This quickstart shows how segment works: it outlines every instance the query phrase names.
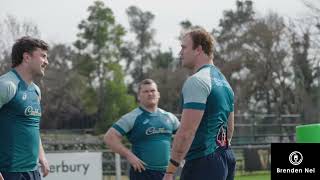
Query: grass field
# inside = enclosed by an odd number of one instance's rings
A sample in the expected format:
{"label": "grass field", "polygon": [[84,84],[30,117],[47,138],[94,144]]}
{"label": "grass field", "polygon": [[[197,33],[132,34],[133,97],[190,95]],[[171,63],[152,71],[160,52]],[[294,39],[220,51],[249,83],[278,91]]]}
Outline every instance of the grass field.
{"label": "grass field", "polygon": [[271,178],[271,177],[270,173],[266,172],[260,172],[256,173],[249,173],[238,175],[235,177],[235,180],[270,180]]}
{"label": "grass field", "polygon": [[[238,174],[235,178],[235,180],[269,180],[271,179],[270,174],[271,173],[265,172],[256,172],[254,173],[247,173],[239,175]],[[115,177],[113,176],[106,176],[105,175],[104,180],[115,180]],[[128,180],[128,177],[126,176],[124,176],[120,179],[124,180]],[[177,180],[179,179],[178,177]]]}
{"label": "grass field", "polygon": [[247,176],[238,176],[234,179],[237,180],[269,180],[271,179],[270,175],[249,175]]}

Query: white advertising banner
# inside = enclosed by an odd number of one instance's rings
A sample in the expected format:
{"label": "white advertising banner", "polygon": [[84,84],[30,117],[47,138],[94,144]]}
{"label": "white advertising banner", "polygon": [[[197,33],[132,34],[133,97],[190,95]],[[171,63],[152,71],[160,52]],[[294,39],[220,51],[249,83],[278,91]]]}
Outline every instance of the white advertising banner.
{"label": "white advertising banner", "polygon": [[77,152],[75,153],[48,153],[46,154],[49,164],[50,172],[48,176],[42,179],[47,180],[102,180],[102,152]]}

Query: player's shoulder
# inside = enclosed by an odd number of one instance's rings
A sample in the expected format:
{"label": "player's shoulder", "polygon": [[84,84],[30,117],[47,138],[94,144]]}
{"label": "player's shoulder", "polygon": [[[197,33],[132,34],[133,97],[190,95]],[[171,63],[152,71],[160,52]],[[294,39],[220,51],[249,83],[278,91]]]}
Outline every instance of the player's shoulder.
{"label": "player's shoulder", "polygon": [[204,68],[202,68],[197,72],[193,74],[193,75],[189,77],[190,79],[190,81],[198,81],[207,82],[211,80],[211,72],[213,67],[212,66],[208,66]]}
{"label": "player's shoulder", "polygon": [[158,112],[162,114],[168,114],[171,113],[163,109],[158,107]]}
{"label": "player's shoulder", "polygon": [[143,113],[143,111],[139,108],[138,107],[129,112],[125,114],[120,118],[122,119],[134,119],[139,116],[139,115]]}
{"label": "player's shoulder", "polygon": [[5,89],[16,89],[20,80],[17,77],[12,71],[10,71],[0,76],[0,87],[2,90]]}
{"label": "player's shoulder", "polygon": [[159,113],[160,113],[170,118],[171,119],[176,119],[177,117],[172,113],[160,108],[158,108]]}
{"label": "player's shoulder", "polygon": [[207,87],[211,87],[211,76],[205,72],[203,72],[204,70],[196,73],[191,76],[188,77],[184,84],[184,87],[187,88],[192,88],[202,86]]}

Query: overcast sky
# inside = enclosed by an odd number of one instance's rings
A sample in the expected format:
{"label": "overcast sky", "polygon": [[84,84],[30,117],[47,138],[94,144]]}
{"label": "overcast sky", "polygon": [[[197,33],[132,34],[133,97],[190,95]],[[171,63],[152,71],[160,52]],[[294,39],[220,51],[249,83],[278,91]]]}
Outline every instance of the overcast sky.
{"label": "overcast sky", "polygon": [[[171,47],[176,54],[181,46],[177,40],[180,29],[179,23],[184,20],[189,20],[194,24],[204,27],[210,31],[214,28],[218,28],[219,19],[221,19],[224,10],[235,9],[235,0],[104,0],[106,6],[111,8],[116,18],[116,21],[128,29],[128,19],[124,11],[131,5],[135,5],[144,11],[150,11],[156,16],[152,27],[156,29],[156,41],[162,45],[161,47],[165,50]],[[87,7],[93,4],[94,0],[0,0],[0,20],[9,14],[14,16],[20,21],[31,21],[37,25],[41,33],[42,38],[52,43],[70,43],[75,40],[78,30],[77,26],[81,20],[88,16]],[[261,16],[266,14],[271,11],[277,13],[286,18],[298,18],[305,15],[307,10],[301,0],[254,0],[254,7],[256,12]],[[312,2],[316,0],[308,0]]]}

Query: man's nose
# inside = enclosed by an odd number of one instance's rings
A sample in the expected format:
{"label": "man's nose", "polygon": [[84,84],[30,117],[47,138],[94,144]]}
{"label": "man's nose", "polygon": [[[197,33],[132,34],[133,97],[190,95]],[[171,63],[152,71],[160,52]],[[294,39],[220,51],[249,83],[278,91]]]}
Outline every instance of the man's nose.
{"label": "man's nose", "polygon": [[49,63],[47,57],[44,62],[47,66]]}

